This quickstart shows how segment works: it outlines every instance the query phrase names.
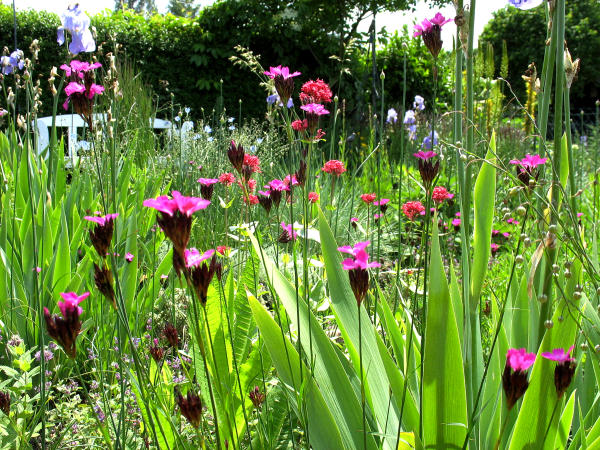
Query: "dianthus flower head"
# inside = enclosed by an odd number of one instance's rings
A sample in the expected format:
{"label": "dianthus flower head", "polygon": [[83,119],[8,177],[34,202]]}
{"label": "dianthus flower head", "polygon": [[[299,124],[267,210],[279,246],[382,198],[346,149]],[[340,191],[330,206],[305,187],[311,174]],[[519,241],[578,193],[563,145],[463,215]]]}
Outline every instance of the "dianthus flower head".
{"label": "dianthus flower head", "polygon": [[96,223],[98,225],[89,231],[91,241],[94,247],[101,258],[106,257],[112,239],[114,228],[114,220],[119,214],[117,213],[101,216],[84,216],[85,220]]}
{"label": "dianthus flower head", "polygon": [[210,249],[203,253],[201,253],[195,248],[191,248],[185,250],[184,254],[186,267],[190,268],[195,267],[202,263],[204,261],[212,257],[215,252],[215,249]]}
{"label": "dianthus flower head", "polygon": [[342,162],[338,160],[328,160],[324,165],[322,169],[322,171],[323,171],[330,174],[334,174],[338,176],[345,172],[346,170],[344,166],[343,162]]}
{"label": "dianthus flower head", "polygon": [[374,201],[373,204],[375,206],[379,206],[381,212],[384,213],[385,213],[388,207],[389,199],[384,198],[377,201]]}
{"label": "dianthus flower head", "polygon": [[419,151],[413,155],[418,159],[418,167],[423,183],[423,184],[428,192],[433,181],[436,177],[439,171],[440,162],[438,159],[434,164],[433,158],[438,155],[432,151]]}
{"label": "dianthus flower head", "polygon": [[509,349],[507,353],[507,357],[504,371],[502,377],[502,382],[507,401],[507,407],[510,411],[514,405],[525,393],[529,385],[526,371],[535,361],[536,353],[527,353],[525,348],[521,349]]}
{"label": "dianthus flower head", "polygon": [[365,249],[370,243],[370,241],[359,242],[353,246],[343,246],[338,248],[338,251],[349,254],[352,256],[342,261],[342,266],[344,270],[348,270],[350,283],[352,289],[358,306],[362,303],[368,290],[369,282],[368,268],[373,268],[380,267],[379,262],[368,262],[369,256]]}
{"label": "dianthus flower head", "polygon": [[414,153],[413,156],[419,159],[426,161],[433,158],[438,154],[433,151],[421,151]]}
{"label": "dianthus flower head", "polygon": [[300,95],[300,99],[303,104],[317,103],[330,103],[332,99],[332,93],[329,85],[320,79],[315,80],[317,81],[311,80],[303,84]]}
{"label": "dianthus flower head", "polygon": [[415,30],[413,37],[421,36],[426,46],[434,58],[437,58],[442,47],[443,42],[441,39],[441,28],[446,24],[452,21],[453,19],[447,19],[439,12],[431,19],[424,19],[421,23],[414,26]]}
{"label": "dianthus flower head", "polygon": [[414,221],[415,217],[418,215],[425,215],[425,208],[420,201],[410,201],[405,203],[402,207],[403,212],[410,221]]}
{"label": "dianthus flower head", "polygon": [[298,132],[305,131],[308,127],[308,123],[307,119],[302,119],[304,120],[297,119],[291,123],[292,128],[296,131]]}
{"label": "dianthus flower head", "polygon": [[236,179],[234,174],[232,173],[226,173],[228,172],[221,174],[218,179],[220,183],[225,185],[228,187],[230,186],[234,183]]}
{"label": "dianthus flower head", "polygon": [[297,236],[297,232],[293,229],[293,225],[291,224],[287,225],[282,221],[280,225],[283,231],[282,232],[279,237],[278,241],[281,243],[287,243],[296,240]]}
{"label": "dianthus flower head", "polygon": [[161,196],[155,199],[148,199],[143,202],[144,206],[155,209],[161,213],[157,218],[157,222],[167,237],[172,241],[174,249],[173,256],[173,264],[178,276],[185,268],[185,257],[184,252],[189,241],[192,220],[191,215],[200,209],[204,209],[210,204],[210,200],[194,197],[187,197],[182,195],[177,191],[173,191],[171,200],[166,196]]}
{"label": "dianthus flower head", "polygon": [[518,165],[526,169],[534,169],[541,165],[545,164],[547,162],[547,158],[543,158],[538,155],[533,155],[527,154],[524,158],[520,160],[510,160],[510,164]]}
{"label": "dianthus flower head", "polygon": [[303,105],[300,108],[306,112],[310,115],[311,114],[318,116],[325,115],[329,114],[329,112],[322,104],[314,103],[311,103]]}
{"label": "dianthus flower head", "polygon": [[566,353],[563,348],[559,348],[555,349],[551,352],[543,352],[542,356],[547,359],[557,362],[554,373],[554,380],[556,391],[558,398],[561,398],[571,383],[572,380],[575,373],[576,365],[575,359],[570,356],[575,346],[571,346]]}
{"label": "dianthus flower head", "polygon": [[260,161],[258,157],[254,155],[249,154],[245,154],[243,162],[242,171],[244,174],[261,173],[260,166]]}
{"label": "dianthus flower head", "polygon": [[46,306],[43,311],[45,321],[48,334],[60,345],[62,346],[66,354],[71,358],[75,358],[76,354],[76,339],[81,330],[82,323],[80,317],[83,311],[79,305],[83,300],[89,296],[89,292],[79,295],[73,292],[61,293],[63,300],[58,302],[58,306],[61,312],[62,317],[55,314],[51,314]]}
{"label": "dianthus flower head", "polygon": [[432,194],[432,198],[435,202],[439,204],[444,202],[445,200],[449,200],[453,198],[455,194],[448,192],[446,188],[442,186],[436,186],[433,190]]}
{"label": "dianthus flower head", "polygon": [[229,148],[227,154],[230,161],[233,167],[241,174],[243,168],[245,157],[245,152],[242,144],[236,145],[235,141],[232,140]]}
{"label": "dianthus flower head", "polygon": [[374,202],[376,198],[376,194],[374,193],[365,193],[360,196],[362,201],[367,204],[370,204]]}
{"label": "dianthus flower head", "polygon": [[268,183],[268,186],[271,191],[284,191],[286,188],[286,182],[285,184],[282,180],[276,179],[274,179]]}
{"label": "dianthus flower head", "polygon": [[215,184],[219,182],[219,180],[215,178],[200,178],[196,181],[200,184],[200,190],[202,198],[211,201],[213,193]]}
{"label": "dianthus flower head", "polygon": [[294,83],[293,78],[301,74],[300,72],[290,72],[289,68],[280,66],[270,67],[270,70],[263,73],[274,80],[275,88],[283,104],[287,104],[293,93],[294,87]]}
{"label": "dianthus flower head", "polygon": [[318,202],[319,198],[319,194],[316,192],[309,192],[308,196],[308,200],[312,203],[314,203]]}

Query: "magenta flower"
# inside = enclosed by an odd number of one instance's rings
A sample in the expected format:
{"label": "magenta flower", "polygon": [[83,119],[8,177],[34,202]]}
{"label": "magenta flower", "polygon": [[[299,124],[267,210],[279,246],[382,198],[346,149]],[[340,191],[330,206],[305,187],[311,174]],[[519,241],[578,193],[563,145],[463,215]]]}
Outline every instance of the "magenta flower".
{"label": "magenta flower", "polygon": [[286,243],[295,240],[297,237],[297,232],[293,229],[293,225],[291,224],[287,225],[282,221],[280,225],[283,230],[279,238],[279,242],[284,243]]}
{"label": "magenta flower", "polygon": [[210,204],[210,201],[201,198],[193,197],[187,197],[182,195],[177,191],[172,191],[172,199],[170,199],[166,196],[160,196],[155,199],[148,199],[143,201],[143,206],[149,207],[168,215],[171,216],[177,211],[186,216],[189,217],[195,212],[199,210],[204,209]]}
{"label": "magenta flower", "polygon": [[[286,183],[283,181],[278,179],[274,179],[268,183],[268,188],[272,191],[281,191],[279,192],[286,190]],[[297,179],[296,182],[297,184]],[[265,188],[267,187],[266,185]]]}
{"label": "magenta flower", "polygon": [[423,35],[423,33],[427,33],[432,31],[431,30],[433,25],[431,21],[427,19],[425,19],[419,24],[415,24],[414,27],[415,31],[414,32],[413,37],[417,37]]}
{"label": "magenta flower", "polygon": [[79,296],[73,292],[63,293],[60,294],[64,301],[58,301],[58,306],[61,312],[62,316],[66,319],[75,311],[77,311],[77,316],[80,316],[83,312],[82,308],[78,305],[90,295],[90,293],[86,292]]}
{"label": "magenta flower", "polygon": [[441,27],[446,24],[454,20],[451,18],[446,19],[439,11],[434,17],[435,18],[430,19],[430,23],[437,26]]}
{"label": "magenta flower", "polygon": [[190,268],[199,266],[201,262],[206,260],[212,257],[216,250],[210,249],[202,254],[195,248],[186,249],[184,253],[185,255],[186,267]]}
{"label": "magenta flower", "polygon": [[547,158],[542,158],[538,155],[534,155],[526,154],[525,158],[521,160],[510,160],[510,164],[518,165],[526,169],[534,169],[541,165],[545,164],[547,162]]}
{"label": "magenta flower", "polygon": [[70,82],[65,88],[65,92],[69,97],[76,93],[83,93],[86,91],[85,86],[79,83],[75,82]]}
{"label": "magenta flower", "polygon": [[281,65],[274,67],[270,67],[269,71],[262,72],[270,78],[274,80],[277,76],[281,76],[284,79],[295,77],[302,74],[298,71],[291,73],[288,67],[283,67]]}
{"label": "magenta flower", "polygon": [[329,114],[329,111],[321,104],[314,103],[310,103],[305,105],[300,106],[301,109],[305,111],[309,114],[317,115],[318,116],[325,115]]}
{"label": "magenta flower", "polygon": [[71,77],[72,72],[80,78],[84,78],[85,73],[96,69],[102,67],[101,63],[98,62],[90,64],[90,63],[77,60],[72,60],[68,65],[64,64],[60,66],[60,69],[64,70],[67,77]]}
{"label": "magenta flower", "polygon": [[270,197],[271,191],[267,191],[259,190],[258,193],[259,194],[262,196],[266,197]]}
{"label": "magenta flower", "polygon": [[382,206],[388,204],[390,200],[385,198],[374,202],[373,201],[373,205],[378,206]]}
{"label": "magenta flower", "polygon": [[432,151],[420,151],[418,152],[413,154],[413,156],[419,159],[426,161],[437,156],[437,153],[436,153]]}
{"label": "magenta flower", "polygon": [[338,248],[339,252],[351,254],[354,258],[348,258],[342,261],[342,265],[344,270],[360,269],[365,270],[368,268],[374,268],[382,266],[377,262],[368,262],[369,256],[365,249],[370,243],[370,241],[366,241],[362,242],[359,242],[353,246],[343,246]]}
{"label": "magenta flower", "polygon": [[134,258],[134,255],[132,253],[128,252],[125,254],[125,258],[127,262],[132,262]]}
{"label": "magenta flower", "polygon": [[88,221],[94,222],[102,227],[106,225],[106,223],[113,220],[120,215],[118,213],[114,213],[112,214],[108,214],[104,216],[84,216],[84,219]]}
{"label": "magenta flower", "polygon": [[525,371],[535,362],[536,354],[534,353],[527,353],[525,347],[520,349],[509,349],[507,353],[507,363],[510,368],[515,371]]}
{"label": "magenta flower", "polygon": [[543,352],[542,355],[546,359],[558,362],[560,364],[576,361],[570,355],[574,348],[574,346],[571,346],[566,353],[563,348],[557,348],[549,352]]}

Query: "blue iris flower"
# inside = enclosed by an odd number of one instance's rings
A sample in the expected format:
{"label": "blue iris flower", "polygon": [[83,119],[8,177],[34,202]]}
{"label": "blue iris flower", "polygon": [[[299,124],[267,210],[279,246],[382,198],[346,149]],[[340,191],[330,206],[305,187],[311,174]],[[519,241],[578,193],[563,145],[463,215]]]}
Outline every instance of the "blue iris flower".
{"label": "blue iris flower", "polygon": [[0,57],[0,65],[2,69],[2,74],[7,75],[11,74],[15,69],[22,70],[24,66],[24,61],[23,52],[17,49],[8,56],[4,56]]}
{"label": "blue iris flower", "polygon": [[75,55],[82,52],[92,52],[96,50],[96,45],[90,30],[90,18],[80,9],[78,3],[68,7],[61,17],[62,26],[58,28],[57,35],[57,41],[60,46],[65,42],[65,31],[69,31],[72,40],[69,46],[69,51]]}

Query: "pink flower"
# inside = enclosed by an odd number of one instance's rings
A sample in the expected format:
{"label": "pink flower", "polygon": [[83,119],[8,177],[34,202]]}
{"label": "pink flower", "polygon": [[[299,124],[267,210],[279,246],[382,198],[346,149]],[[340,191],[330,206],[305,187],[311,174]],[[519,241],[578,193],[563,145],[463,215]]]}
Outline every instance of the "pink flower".
{"label": "pink flower", "polygon": [[314,103],[330,103],[332,99],[332,93],[329,85],[320,79],[315,80],[317,81],[310,80],[302,86],[300,95],[300,99],[303,104]]}
{"label": "pink flower", "polygon": [[558,362],[560,364],[576,361],[570,355],[574,348],[574,346],[571,346],[566,353],[563,348],[557,348],[549,352],[543,352],[542,355],[546,359]]}
{"label": "pink flower", "polygon": [[526,154],[525,158],[521,160],[510,160],[511,164],[519,165],[525,169],[534,169],[541,165],[545,164],[547,162],[547,158],[542,158],[538,155],[534,155]]}
{"label": "pink flower", "polygon": [[312,203],[314,203],[318,202],[319,198],[319,194],[315,192],[309,192],[308,196],[308,200]]}
{"label": "pink flower", "polygon": [[150,199],[144,200],[143,205],[147,207],[153,208],[167,215],[172,216],[177,211],[186,216],[189,217],[195,212],[201,209],[205,209],[210,203],[210,201],[196,197],[189,197],[183,196],[177,191],[172,191],[172,199],[170,199],[166,196],[160,196],[155,199]]}
{"label": "pink flower", "polygon": [[437,26],[441,27],[447,23],[448,23],[454,20],[451,18],[446,19],[439,11],[434,17],[435,18],[430,19],[430,23],[434,25],[439,25]]}
{"label": "pink flower", "polygon": [[[287,225],[282,221],[280,225],[283,230],[282,235],[279,240],[282,242],[285,240],[287,242],[294,240],[297,238],[297,232],[293,230],[293,228],[292,224]],[[284,239],[281,238],[283,237]]]}
{"label": "pink flower", "polygon": [[235,181],[236,179],[233,173],[224,173],[220,175],[218,179],[220,183],[225,185],[228,187],[232,185]]}
{"label": "pink flower", "polygon": [[229,253],[230,249],[230,247],[223,245],[219,245],[221,246],[217,246],[217,252],[222,255],[225,256]]}
{"label": "pink flower", "polygon": [[125,258],[127,262],[132,262],[134,258],[134,255],[132,253],[128,252],[125,254]]}
{"label": "pink flower", "polygon": [[112,214],[108,214],[104,216],[84,216],[84,219],[95,223],[102,227],[106,225],[106,223],[113,220],[120,215],[118,213],[114,213]]}
{"label": "pink flower", "polygon": [[388,204],[390,200],[385,198],[377,201],[375,201],[373,203],[373,205],[378,206],[383,206]]}
{"label": "pink flower", "polygon": [[88,99],[92,99],[95,95],[99,95],[103,93],[105,89],[102,85],[92,84],[89,89],[86,95]]}
{"label": "pink flower", "polygon": [[244,173],[260,173],[260,161],[258,157],[254,155],[248,154],[244,155],[243,167]]}
{"label": "pink flower", "polygon": [[219,179],[209,178],[200,178],[196,181],[199,183],[204,186],[208,186],[213,185],[219,182]]}
{"label": "pink flower", "polygon": [[197,267],[201,262],[208,259],[212,257],[216,250],[210,249],[202,254],[195,248],[189,248],[191,249],[186,249],[184,253],[185,257],[185,265],[189,268],[193,267]]}
{"label": "pink flower", "polygon": [[308,127],[308,123],[307,119],[305,119],[301,120],[299,119],[292,122],[291,125],[294,130],[299,132],[302,131],[306,130]]}
{"label": "pink flower", "polygon": [[369,256],[365,249],[370,243],[370,241],[357,242],[354,246],[346,246],[338,247],[338,251],[352,255],[352,258],[348,258],[342,261],[342,265],[344,270],[360,269],[365,270],[368,268],[374,268],[382,266],[377,262],[368,262]]}
{"label": "pink flower", "polygon": [[510,224],[517,225],[519,225],[519,221],[518,221],[513,218],[508,218],[506,222]]}
{"label": "pink flower", "polygon": [[310,114],[318,116],[325,115],[329,114],[329,112],[322,104],[314,103],[308,103],[310,104],[302,105],[300,108],[309,114]]}
{"label": "pink flower", "polygon": [[454,218],[451,222],[452,226],[456,229],[458,229],[460,227],[461,223],[461,219],[458,218]]}
{"label": "pink flower", "polygon": [[244,198],[244,202],[250,205],[255,205],[260,203],[259,200],[259,199],[256,195],[252,194],[249,194],[247,198]]}
{"label": "pink flower", "polygon": [[437,186],[433,189],[432,196],[433,200],[437,203],[440,204],[442,203],[446,200],[452,199],[455,195],[448,192],[445,187],[441,186]]}
{"label": "pink flower", "polygon": [[374,218],[376,221],[385,215],[382,213],[376,213],[375,215],[374,213]]}
{"label": "pink flower", "polygon": [[70,97],[74,94],[78,93],[79,94],[83,93],[86,91],[85,86],[79,83],[75,82],[70,82],[65,88],[65,93]]}
{"label": "pink flower", "polygon": [[491,243],[491,245],[490,246],[492,255],[495,255],[499,249],[499,245],[495,243]]}
{"label": "pink flower", "polygon": [[402,207],[403,212],[410,221],[413,221],[417,215],[425,215],[425,208],[420,201],[410,201],[405,203]]}
{"label": "pink flower", "polygon": [[91,64],[87,62],[83,62],[78,60],[72,60],[69,65],[64,64],[60,66],[60,69],[64,70],[67,77],[70,77],[72,73],[75,73],[78,77],[83,78],[85,73],[93,70],[102,66],[99,62],[93,63]]}
{"label": "pink flower", "polygon": [[437,153],[436,153],[432,151],[420,151],[418,152],[413,154],[413,156],[417,158],[425,161],[437,156]]}
{"label": "pink flower", "polygon": [[58,301],[58,306],[64,319],[67,319],[69,315],[75,311],[77,311],[77,316],[81,315],[83,311],[79,304],[91,294],[86,292],[79,296],[73,292],[69,292],[67,293],[62,293],[60,294],[64,301]]}
{"label": "pink flower", "polygon": [[258,194],[263,196],[266,197],[270,197],[271,192],[270,191],[266,191],[260,190],[259,189]]}
{"label": "pink flower", "polygon": [[266,74],[269,78],[273,79],[278,76],[280,76],[284,79],[295,77],[301,75],[301,73],[296,71],[297,72],[290,73],[289,67],[283,67],[280,65],[275,67],[270,67],[270,70],[263,72],[265,76]]}
{"label": "pink flower", "polygon": [[325,163],[322,169],[324,172],[337,175],[339,176],[340,175],[346,171],[346,170],[342,161],[337,160],[330,160]]}
{"label": "pink flower", "polygon": [[292,186],[292,187],[298,185],[298,183],[296,175],[295,174],[290,177],[290,175],[286,175],[286,176],[283,181],[283,182],[285,186],[285,190],[288,191],[290,190],[290,181]]}
{"label": "pink flower", "polygon": [[376,194],[374,193],[365,193],[367,194],[363,194],[360,196],[363,202],[367,204],[367,205],[372,203],[374,202],[376,198]]}
{"label": "pink flower", "polygon": [[422,35],[424,33],[430,32],[433,24],[427,19],[424,19],[421,24],[415,24],[414,27],[415,31],[414,32],[413,37],[417,37]]}
{"label": "pink flower", "polygon": [[507,353],[507,363],[510,368],[515,371],[525,371],[535,362],[536,354],[534,353],[527,353],[525,347],[520,349],[509,349]]}
{"label": "pink flower", "polygon": [[268,184],[269,189],[275,191],[281,191],[279,192],[286,190],[286,185],[283,181],[278,179],[271,180]]}

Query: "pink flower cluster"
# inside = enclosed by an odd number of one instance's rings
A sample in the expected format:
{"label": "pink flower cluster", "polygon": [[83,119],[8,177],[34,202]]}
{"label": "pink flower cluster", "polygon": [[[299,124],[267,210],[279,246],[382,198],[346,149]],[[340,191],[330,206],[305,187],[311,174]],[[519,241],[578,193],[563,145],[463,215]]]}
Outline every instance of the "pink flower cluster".
{"label": "pink flower cluster", "polygon": [[342,262],[343,269],[346,270],[360,269],[365,270],[368,268],[374,268],[382,266],[377,262],[368,262],[369,256],[365,249],[369,245],[371,241],[357,242],[354,246],[344,246],[338,247],[338,251],[349,254],[353,257],[345,259]]}

